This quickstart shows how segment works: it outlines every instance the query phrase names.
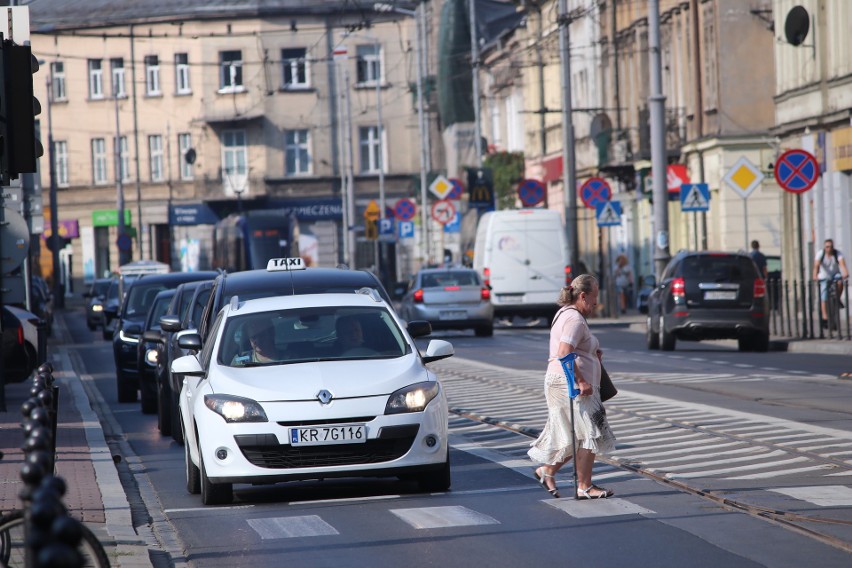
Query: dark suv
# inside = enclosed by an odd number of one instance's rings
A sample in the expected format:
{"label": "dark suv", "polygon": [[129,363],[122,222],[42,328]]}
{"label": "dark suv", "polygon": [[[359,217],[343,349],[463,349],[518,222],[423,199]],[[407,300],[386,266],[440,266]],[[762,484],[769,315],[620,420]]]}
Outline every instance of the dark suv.
{"label": "dark suv", "polygon": [[140,371],[138,366],[137,349],[145,318],[157,294],[162,290],[173,289],[182,283],[200,280],[210,280],[219,273],[214,271],[202,271],[143,275],[130,285],[125,296],[121,301],[121,305],[116,314],[111,307],[105,310],[108,317],[116,317],[115,331],[112,336],[117,383],[117,396],[119,402],[136,402]]}
{"label": "dark suv", "polygon": [[648,349],[674,350],[676,340],[737,339],[740,351],[767,351],[769,346],[767,285],[751,258],[745,254],[712,252],[682,252],[675,256],[665,268],[661,281],[649,297],[646,336]]}

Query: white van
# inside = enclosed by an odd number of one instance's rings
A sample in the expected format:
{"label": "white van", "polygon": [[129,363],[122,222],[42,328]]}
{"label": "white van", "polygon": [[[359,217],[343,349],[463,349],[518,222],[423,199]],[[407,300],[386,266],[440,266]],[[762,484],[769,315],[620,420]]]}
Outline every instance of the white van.
{"label": "white van", "polygon": [[564,226],[559,212],[546,209],[520,209],[485,213],[479,221],[475,240],[473,265],[487,285],[491,286],[491,298],[496,316],[551,317],[557,308],[556,304],[561,288],[570,282],[570,263]]}

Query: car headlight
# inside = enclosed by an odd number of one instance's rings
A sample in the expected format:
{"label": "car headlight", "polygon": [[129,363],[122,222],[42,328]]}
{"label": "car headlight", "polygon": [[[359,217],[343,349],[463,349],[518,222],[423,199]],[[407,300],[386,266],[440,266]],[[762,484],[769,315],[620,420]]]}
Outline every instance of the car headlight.
{"label": "car headlight", "polygon": [[103,310],[103,306],[99,304],[94,304],[92,307],[92,311],[95,312],[102,312]]}
{"label": "car headlight", "polygon": [[137,344],[139,343],[139,338],[135,337],[125,334],[124,329],[119,329],[119,338],[120,340],[128,343]]}
{"label": "car headlight", "polygon": [[386,415],[393,414],[415,412],[420,412],[440,393],[440,388],[438,382],[423,382],[410,385],[391,394],[386,405],[385,412]]}
{"label": "car headlight", "polygon": [[149,366],[156,367],[158,362],[158,354],[156,349],[147,349],[145,355],[145,361]]}
{"label": "car headlight", "polygon": [[258,402],[250,399],[228,395],[205,395],[204,400],[205,404],[209,409],[223,417],[225,421],[230,423],[239,422],[268,422],[267,417],[263,409]]}

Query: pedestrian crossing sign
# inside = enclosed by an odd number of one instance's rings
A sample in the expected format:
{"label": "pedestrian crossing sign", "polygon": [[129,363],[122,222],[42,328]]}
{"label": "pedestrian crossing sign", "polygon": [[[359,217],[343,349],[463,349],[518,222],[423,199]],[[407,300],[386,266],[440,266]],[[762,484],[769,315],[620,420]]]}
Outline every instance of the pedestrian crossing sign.
{"label": "pedestrian crossing sign", "polygon": [[596,207],[596,220],[599,227],[612,226],[621,226],[622,207],[620,201],[605,201],[607,202],[599,203]]}
{"label": "pedestrian crossing sign", "polygon": [[708,184],[701,183],[699,184],[682,184],[680,192],[680,197],[683,212],[696,212],[709,210],[710,194]]}

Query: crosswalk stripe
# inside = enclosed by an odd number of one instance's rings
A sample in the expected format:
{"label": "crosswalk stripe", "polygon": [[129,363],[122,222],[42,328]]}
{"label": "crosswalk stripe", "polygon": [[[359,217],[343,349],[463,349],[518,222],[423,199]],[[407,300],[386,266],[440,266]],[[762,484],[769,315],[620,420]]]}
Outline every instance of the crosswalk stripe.
{"label": "crosswalk stripe", "polygon": [[445,506],[443,507],[432,507],[397,509],[393,509],[389,511],[395,515],[415,529],[427,529],[483,525],[495,525],[500,523],[494,518],[462,506]]}
{"label": "crosswalk stripe", "polygon": [[289,538],[339,535],[338,531],[317,515],[308,515],[306,516],[281,517],[258,519],[246,519],[249,526],[256,531],[262,540]]}

